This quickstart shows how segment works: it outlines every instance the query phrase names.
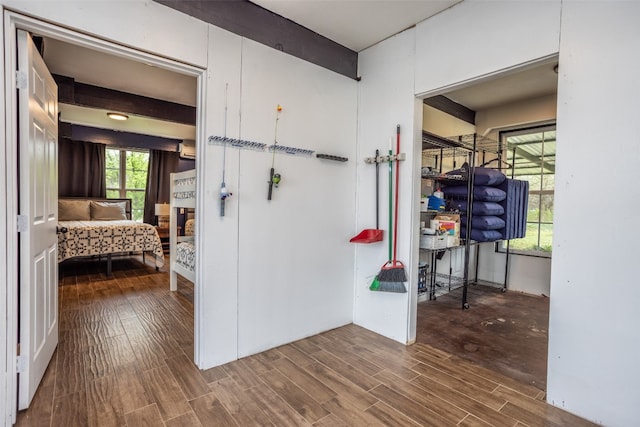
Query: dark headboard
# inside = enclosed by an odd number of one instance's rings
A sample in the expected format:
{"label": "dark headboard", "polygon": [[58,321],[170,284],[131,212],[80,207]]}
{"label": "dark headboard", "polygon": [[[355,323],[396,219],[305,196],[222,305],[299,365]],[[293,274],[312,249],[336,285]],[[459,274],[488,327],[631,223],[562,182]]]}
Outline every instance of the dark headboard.
{"label": "dark headboard", "polygon": [[94,201],[117,202],[125,202],[125,212],[127,219],[131,220],[132,216],[132,199],[128,198],[111,198],[89,197],[67,197],[59,196],[58,199],[61,200],[87,200]]}

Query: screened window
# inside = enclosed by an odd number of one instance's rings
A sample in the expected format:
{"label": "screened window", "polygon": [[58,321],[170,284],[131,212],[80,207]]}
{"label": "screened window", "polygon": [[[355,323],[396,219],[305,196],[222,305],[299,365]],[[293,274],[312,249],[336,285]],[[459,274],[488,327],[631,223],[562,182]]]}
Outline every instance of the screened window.
{"label": "screened window", "polygon": [[107,193],[107,198],[128,198],[132,199],[132,219],[136,221],[143,221],[146,186],[149,161],[149,151],[134,150],[118,148],[106,148],[106,166],[105,166]]}
{"label": "screened window", "polygon": [[[502,145],[507,151],[506,156],[508,162],[513,165],[513,178],[529,181],[529,190],[526,237],[510,241],[510,250],[519,253],[551,257],[552,248],[555,176],[556,130],[554,125],[506,132],[501,133]],[[503,247],[507,244],[503,241]],[[508,169],[507,174],[512,171]]]}

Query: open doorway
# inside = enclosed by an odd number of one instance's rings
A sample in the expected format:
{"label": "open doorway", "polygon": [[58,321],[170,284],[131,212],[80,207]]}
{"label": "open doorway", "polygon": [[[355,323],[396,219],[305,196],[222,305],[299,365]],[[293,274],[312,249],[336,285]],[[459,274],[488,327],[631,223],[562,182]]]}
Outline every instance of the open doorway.
{"label": "open doorway", "polygon": [[[107,373],[114,373],[115,366],[113,363],[119,354],[124,360],[134,357],[129,362],[136,365],[139,352],[132,348],[122,347],[122,343],[132,342],[130,337],[120,343],[112,340],[121,335],[117,331],[124,331],[123,320],[127,318],[125,312],[129,310],[129,315],[138,315],[151,312],[145,309],[145,302],[149,302],[153,295],[166,302],[151,317],[148,323],[148,328],[140,327],[138,336],[151,337],[143,346],[150,347],[154,341],[157,348],[163,348],[160,343],[167,339],[158,328],[149,327],[172,323],[171,327],[175,329],[175,318],[161,317],[160,313],[167,310],[166,301],[174,298],[169,292],[168,268],[164,273],[151,268],[146,270],[152,274],[144,274],[144,278],[136,281],[135,276],[129,277],[120,270],[118,275],[114,273],[109,280],[116,281],[125,279],[133,286],[128,286],[126,291],[117,292],[104,282],[98,286],[91,285],[91,294],[100,296],[100,301],[89,302],[86,298],[87,292],[78,291],[77,275],[74,276],[76,292],[59,291],[60,299],[52,304],[56,306],[65,304],[65,294],[74,294],[69,300],[71,305],[64,315],[59,315],[58,326],[74,324],[78,327],[68,333],[70,338],[80,338],[77,345],[72,343],[67,346],[60,345],[57,354],[68,351],[65,356],[54,363],[50,363],[40,387],[44,389],[51,385],[51,372],[59,372],[62,378],[73,378],[77,381],[78,391],[72,387],[57,391],[51,390],[53,396],[63,396],[73,392],[83,394],[89,391],[86,381],[92,375],[94,379],[101,378]],[[96,52],[106,57],[143,64],[151,70],[156,68],[171,73],[175,79],[185,75],[192,83],[193,91],[189,96],[193,99],[194,121],[190,140],[195,141],[204,139],[196,123],[203,118],[195,112],[203,98],[198,92],[204,90],[203,77],[204,71],[190,66],[130,49],[27,18],[16,15],[10,18],[5,35],[10,46],[17,28],[22,29],[51,43],[58,42]],[[181,312],[178,317],[185,322],[181,330],[174,333],[175,337],[190,337],[190,342],[178,346],[188,362],[192,363],[198,358],[194,353],[198,314],[194,310],[193,299],[197,299],[197,287],[192,286],[190,313],[183,303],[176,300],[172,306]],[[19,115],[18,106],[15,96],[7,96],[7,115],[8,155],[7,164],[17,164],[18,158],[16,146],[18,128],[11,124],[17,122],[12,119]],[[8,312],[7,331],[16,330],[18,325],[19,307],[17,303],[20,290],[9,292],[9,301],[16,304]],[[153,291],[138,299],[140,303],[137,310],[130,304],[131,310],[124,309],[117,301],[123,302],[131,292],[136,292],[136,286]],[[8,265],[17,265],[18,240],[8,240],[9,255]],[[8,185],[7,201],[13,201],[19,192],[17,179],[9,179],[15,186]],[[13,345],[9,333],[7,354],[17,354],[17,338]],[[15,60],[7,54],[5,69],[15,69]],[[17,217],[18,207],[9,202],[8,215]],[[60,160],[60,167],[73,169],[73,162]],[[17,395],[17,383],[15,382],[7,387]],[[114,297],[116,302],[112,304],[105,304],[105,298]],[[111,346],[97,340],[103,338],[113,341]],[[71,370],[65,374],[57,369],[62,366]],[[8,273],[8,277],[18,277],[18,271]],[[149,80],[152,71],[145,73],[144,79]],[[17,169],[6,172],[17,177]],[[94,362],[92,367],[88,367],[87,362],[90,358]],[[100,277],[104,272],[98,272],[92,278]],[[162,289],[168,297],[153,289]],[[86,122],[81,125],[87,127],[92,123]],[[95,127],[103,131],[110,129]],[[23,341],[30,338],[22,336]],[[139,134],[142,138],[149,135]],[[126,79],[130,84],[133,79]],[[105,71],[113,71],[106,67]],[[171,356],[179,357],[179,353]],[[15,366],[13,372],[18,373]]]}
{"label": "open doorway", "polygon": [[[546,387],[547,337],[551,254],[540,246],[540,230],[550,229],[548,202],[545,215],[541,214],[541,199],[552,197],[553,190],[541,184],[553,182],[552,172],[555,167],[555,121],[557,77],[557,58],[550,58],[455,89],[425,100],[422,128],[428,136],[423,140],[423,177],[421,187],[425,205],[421,210],[421,235],[433,232],[434,202],[429,206],[429,197],[448,185],[434,176],[471,165],[492,169],[510,179],[527,181],[529,186],[529,206],[523,208],[528,237],[537,236],[535,251],[514,250],[532,239],[503,240],[499,238],[488,238],[486,244],[473,237],[468,249],[453,242],[434,248],[435,238],[427,237],[420,250],[420,261],[423,277],[419,285],[416,340],[436,347],[544,391]],[[454,222],[459,221],[465,233],[464,207],[453,212],[447,201],[446,211]],[[440,150],[433,150],[432,142],[440,138],[458,143]],[[464,146],[464,140],[476,143],[476,151]],[[472,223],[477,221],[475,209]],[[444,199],[449,199],[445,188]]]}

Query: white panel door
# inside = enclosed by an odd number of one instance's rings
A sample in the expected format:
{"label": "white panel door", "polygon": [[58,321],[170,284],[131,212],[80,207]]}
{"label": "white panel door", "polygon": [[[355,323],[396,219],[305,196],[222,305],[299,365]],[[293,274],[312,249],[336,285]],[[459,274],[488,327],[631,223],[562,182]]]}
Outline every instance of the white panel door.
{"label": "white panel door", "polygon": [[18,407],[23,409],[28,407],[43,376],[58,342],[58,292],[57,255],[57,132],[58,123],[57,86],[27,32],[18,31],[18,64],[19,154],[19,210],[22,223],[19,242],[20,246],[20,322],[19,335],[21,363],[18,381],[19,386]]}

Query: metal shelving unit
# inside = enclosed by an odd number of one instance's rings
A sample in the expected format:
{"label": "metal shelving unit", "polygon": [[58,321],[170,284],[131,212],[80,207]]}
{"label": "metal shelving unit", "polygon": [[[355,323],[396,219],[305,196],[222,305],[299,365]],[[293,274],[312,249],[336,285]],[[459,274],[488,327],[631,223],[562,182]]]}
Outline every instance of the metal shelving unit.
{"label": "metal shelving unit", "polygon": [[[501,161],[502,150],[499,142],[474,134],[451,137],[441,137],[423,130],[422,147],[423,165],[431,161],[433,165],[430,170],[422,173],[422,178],[436,181],[465,181],[467,185],[467,202],[466,229],[470,234],[472,217],[474,178],[477,158],[480,154],[480,162],[484,163],[486,154],[494,155]],[[466,238],[461,240],[461,246],[435,250],[423,249],[431,252],[431,270],[429,286],[429,299],[435,299],[438,285],[438,279],[447,280],[447,289],[463,288],[462,303],[462,310],[470,307],[468,301],[469,269],[471,257],[471,246],[477,243]],[[444,275],[436,271],[439,252],[464,248],[463,277],[452,276],[451,263],[451,256],[449,275]],[[450,176],[443,174],[442,167],[444,158],[453,158],[453,169],[457,168],[456,161],[458,157],[464,158],[468,166],[465,176]],[[479,252],[476,247],[476,269],[473,283],[477,283]],[[503,290],[506,290],[506,277],[505,286]]]}

